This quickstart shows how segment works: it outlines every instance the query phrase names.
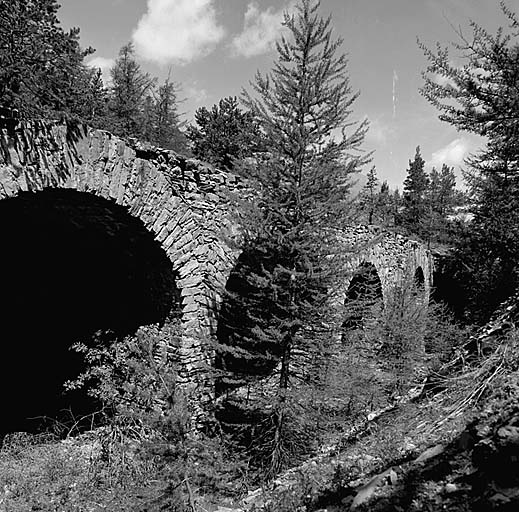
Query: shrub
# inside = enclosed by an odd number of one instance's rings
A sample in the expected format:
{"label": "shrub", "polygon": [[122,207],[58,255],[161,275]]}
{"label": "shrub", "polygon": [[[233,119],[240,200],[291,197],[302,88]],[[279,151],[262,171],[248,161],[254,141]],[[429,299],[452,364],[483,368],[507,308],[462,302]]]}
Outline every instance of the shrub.
{"label": "shrub", "polygon": [[88,369],[74,381],[67,384],[70,389],[88,386],[90,394],[101,401],[106,412],[107,427],[99,434],[103,448],[103,456],[121,466],[128,458],[139,462],[142,467],[154,466],[159,479],[166,484],[166,491],[162,494],[160,506],[168,506],[172,510],[182,511],[191,504],[196,494],[211,493],[237,494],[246,468],[233,454],[230,443],[220,436],[206,434],[196,429],[193,422],[195,398],[184,388],[179,388],[176,366],[167,355],[167,343],[177,335],[178,329],[173,323],[160,328],[155,326],[142,328],[135,335],[106,344],[101,340],[90,348],[83,344],[76,344],[75,349],[84,355]]}

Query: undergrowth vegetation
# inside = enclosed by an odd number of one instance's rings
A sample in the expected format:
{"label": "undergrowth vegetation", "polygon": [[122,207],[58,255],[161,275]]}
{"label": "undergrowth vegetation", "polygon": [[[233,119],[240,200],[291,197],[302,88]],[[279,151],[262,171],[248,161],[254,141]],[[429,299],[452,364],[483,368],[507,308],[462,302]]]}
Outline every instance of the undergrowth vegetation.
{"label": "undergrowth vegetation", "polygon": [[[30,505],[49,511],[58,503],[63,510],[123,509],[196,511],[214,501],[231,503],[259,484],[267,485],[273,477],[265,454],[271,453],[272,433],[276,427],[267,409],[259,416],[262,420],[234,431],[224,430],[212,419],[197,418],[196,398],[185,385],[179,386],[179,375],[166,350],[167,343],[178,338],[178,325],[171,323],[164,326],[141,328],[135,335],[109,342],[106,333],[90,344],[77,343],[74,347],[86,360],[87,368],[75,381],[66,383],[68,389],[86,388],[100,405],[96,429],[78,436],[71,429],[63,442],[55,436],[14,435],[5,439],[0,454],[0,486],[4,489],[2,506],[7,510],[22,510]],[[324,446],[347,447],[348,432],[375,411],[394,403],[426,375],[427,364],[424,358],[424,344],[428,345],[430,369],[465,338],[465,332],[448,323],[450,331],[443,328],[445,319],[434,307],[428,307],[412,285],[405,290],[398,290],[375,316],[367,315],[363,326],[342,335],[329,354],[328,363],[321,367],[317,386],[301,383],[284,397],[290,404],[283,450],[287,459],[285,467],[293,467],[315,454]],[[405,431],[393,428],[380,433],[374,457],[386,462],[397,456]],[[416,365],[420,353],[423,365]],[[453,334],[446,340],[445,332]]]}
{"label": "undergrowth vegetation", "polygon": [[[257,498],[257,511],[280,512],[325,510],[336,511],[348,510],[360,490],[371,488],[358,510],[386,512],[397,510],[450,510],[459,512],[496,510],[511,511],[519,504],[519,495],[516,491],[519,442],[517,435],[519,383],[519,332],[513,330],[496,342],[492,354],[485,359],[455,356],[443,365],[441,384],[432,395],[423,390],[420,399],[402,402],[399,407],[384,413],[366,429],[350,432],[329,456],[315,458],[284,477],[284,481]],[[387,484],[373,484],[379,475],[386,475]],[[424,462],[418,462],[420,454]]]}
{"label": "undergrowth vegetation", "polygon": [[220,435],[215,425],[206,424],[195,433],[193,402],[187,391],[178,389],[176,368],[164,356],[164,341],[171,338],[171,328],[145,327],[134,335],[107,344],[104,335],[92,346],[77,344],[74,349],[84,354],[88,364],[87,370],[74,381],[66,384],[69,389],[88,386],[89,393],[102,404],[103,419],[93,431],[63,440],[51,435],[14,434],[5,438],[0,453],[0,487],[4,489],[0,503],[4,510],[156,510],[195,511],[195,500],[201,500],[206,494],[232,497],[241,491],[247,469],[230,444]]}

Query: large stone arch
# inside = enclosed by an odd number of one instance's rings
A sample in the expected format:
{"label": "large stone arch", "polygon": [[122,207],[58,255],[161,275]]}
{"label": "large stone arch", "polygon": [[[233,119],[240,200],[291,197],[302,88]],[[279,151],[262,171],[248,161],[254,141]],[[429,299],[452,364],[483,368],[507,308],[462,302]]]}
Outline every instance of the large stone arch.
{"label": "large stone arch", "polygon": [[203,340],[210,336],[214,326],[214,314],[226,276],[237,256],[225,240],[234,233],[228,219],[228,192],[240,188],[236,177],[194,160],[186,159],[172,152],[122,140],[104,131],[54,122],[38,121],[16,124],[3,119],[0,146],[0,199],[15,197],[22,192],[36,192],[48,189],[71,189],[100,197],[126,208],[130,214],[141,220],[146,228],[155,236],[173,264],[182,298],[182,340],[180,351],[182,378],[186,381],[203,378],[204,369],[211,356],[210,351],[205,350]]}
{"label": "large stone arch", "polygon": [[0,398],[4,413],[0,426],[0,438],[5,431],[38,429],[47,417],[65,421],[70,420],[70,410],[77,419],[95,412],[98,404],[83,390],[63,394],[63,385],[84,370],[83,357],[69,348],[78,341],[95,347],[97,341],[110,341],[136,332],[139,327],[158,323],[161,328],[152,330],[173,347],[179,347],[180,297],[172,264],[165,252],[140,220],[130,214],[125,207],[98,196],[72,189],[46,188],[36,192],[23,192],[0,201],[0,266],[3,270],[2,284],[0,292],[0,320],[2,327],[0,342]]}

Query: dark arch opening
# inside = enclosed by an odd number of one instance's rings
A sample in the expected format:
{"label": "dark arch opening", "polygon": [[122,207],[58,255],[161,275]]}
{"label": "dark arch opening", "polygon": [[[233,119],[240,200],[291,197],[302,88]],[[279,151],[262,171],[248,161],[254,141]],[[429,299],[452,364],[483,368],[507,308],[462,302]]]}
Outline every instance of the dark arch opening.
{"label": "dark arch opening", "polygon": [[414,277],[414,284],[416,288],[416,289],[421,291],[425,290],[425,280],[424,273],[422,267],[418,267],[415,272]]}
{"label": "dark arch opening", "polygon": [[367,262],[363,262],[355,272],[347,290],[345,303],[346,309],[346,317],[343,323],[343,333],[349,331],[363,328],[365,319],[369,317],[375,306],[379,306],[383,303],[382,286],[378,272],[375,266],[371,263]]}
{"label": "dark arch opening", "polygon": [[84,415],[96,407],[84,392],[73,394],[63,393],[63,382],[77,376],[82,368],[81,358],[69,348],[75,341],[88,341],[97,331],[108,332],[117,337],[134,333],[140,326],[164,322],[173,311],[178,317],[179,301],[172,264],[165,252],[140,220],[130,215],[125,207],[87,193],[61,189],[48,189],[35,193],[26,192],[0,202],[0,232],[2,247],[0,252],[1,286],[0,291],[1,349],[0,387],[2,414],[0,433],[21,430],[34,431],[41,427],[41,416],[58,418],[62,410],[71,409],[75,415]]}
{"label": "dark arch opening", "polygon": [[[271,409],[265,407],[264,396],[265,389],[271,389],[270,384],[278,381],[279,377],[275,372],[283,354],[283,348],[281,324],[292,322],[290,283],[293,276],[291,269],[301,272],[306,271],[308,263],[292,248],[283,248],[274,243],[269,247],[264,241],[260,247],[249,248],[241,254],[226,283],[226,291],[219,311],[216,335],[218,343],[215,361],[216,372],[215,391],[219,398],[215,416],[224,431],[231,432],[242,446],[249,446],[259,429],[268,424],[267,420],[272,413]],[[325,283],[316,282],[298,289],[298,299],[311,307],[324,295]],[[297,360],[302,354],[296,354],[297,347],[292,347],[291,378],[300,370]],[[293,329],[293,335],[306,327],[299,325]],[[314,266],[314,272],[320,274]]]}
{"label": "dark arch opening", "polygon": [[270,273],[281,260],[281,255],[269,254],[252,249],[242,252],[227,281],[225,293],[219,313],[217,330],[216,334],[219,347],[214,364],[221,375],[216,379],[216,392],[218,396],[226,391],[243,385],[259,377],[268,375],[275,367],[280,356],[279,347],[266,337],[259,336],[258,327],[267,325],[269,320],[276,312],[272,310],[272,304],[268,295],[262,288],[261,282],[256,277],[261,276],[266,271]]}

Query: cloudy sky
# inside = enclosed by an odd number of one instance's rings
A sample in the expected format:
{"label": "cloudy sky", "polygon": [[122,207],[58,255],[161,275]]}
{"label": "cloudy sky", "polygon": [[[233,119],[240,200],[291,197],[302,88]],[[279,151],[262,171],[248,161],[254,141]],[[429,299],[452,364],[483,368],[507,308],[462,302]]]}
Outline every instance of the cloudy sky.
{"label": "cloudy sky", "polygon": [[[459,132],[437,119],[437,113],[420,95],[418,90],[422,83],[421,72],[426,66],[426,61],[416,42],[417,37],[431,48],[438,41],[445,44],[456,40],[455,27],[460,27],[469,34],[468,21],[473,20],[492,31],[506,22],[499,9],[498,0],[322,0],[322,13],[332,13],[334,32],[344,38],[343,51],[349,55],[349,69],[351,85],[362,92],[354,107],[355,119],[369,118],[371,125],[365,148],[376,150],[374,160],[380,178],[386,180],[393,186],[401,186],[409,160],[413,157],[418,144],[429,168],[433,165],[440,166],[444,162],[459,169],[464,157],[483,143],[469,134]],[[280,23],[283,11],[291,8],[295,0],[61,0],[60,18],[64,27],[80,26],[82,46],[93,46],[97,50],[89,59],[91,64],[108,70],[122,45],[133,40],[142,68],[162,80],[168,75],[181,84],[182,91],[184,119],[190,122],[197,106],[211,106],[223,97],[239,95],[243,87],[247,88],[257,69],[267,72],[276,56],[272,45],[282,28]],[[509,6],[515,8],[519,0],[507,0]]]}

